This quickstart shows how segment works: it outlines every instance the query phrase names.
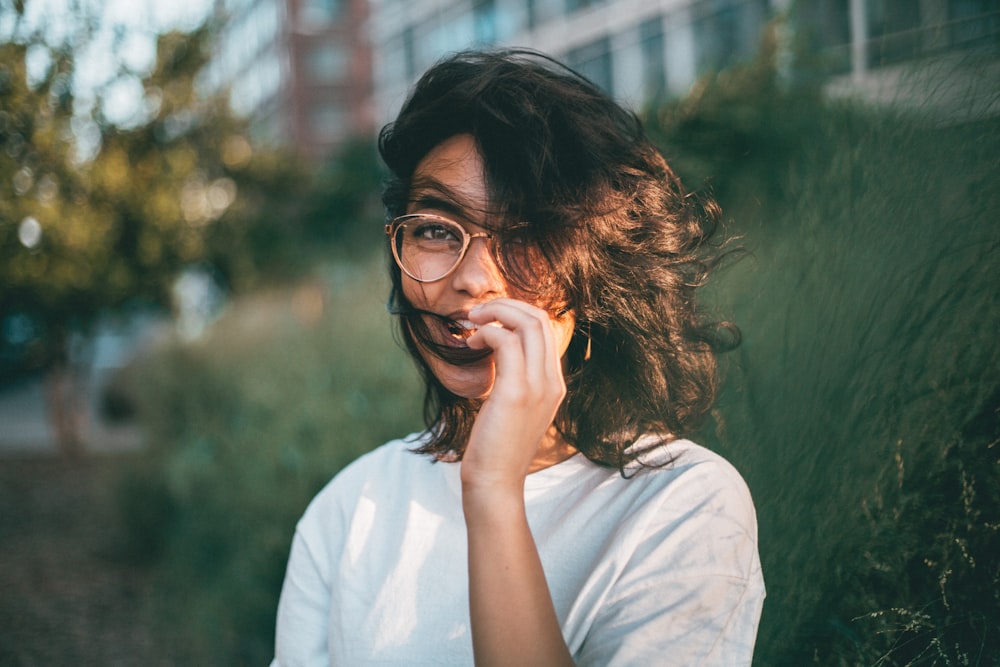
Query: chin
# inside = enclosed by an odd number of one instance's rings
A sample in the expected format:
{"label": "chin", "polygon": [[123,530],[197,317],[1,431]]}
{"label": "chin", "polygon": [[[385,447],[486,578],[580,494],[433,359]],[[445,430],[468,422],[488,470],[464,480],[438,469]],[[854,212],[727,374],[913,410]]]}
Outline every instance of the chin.
{"label": "chin", "polygon": [[450,365],[435,359],[430,365],[434,374],[444,387],[453,394],[466,399],[484,399],[488,397],[492,389],[494,380],[494,371],[492,359],[487,359],[478,364],[459,367]]}

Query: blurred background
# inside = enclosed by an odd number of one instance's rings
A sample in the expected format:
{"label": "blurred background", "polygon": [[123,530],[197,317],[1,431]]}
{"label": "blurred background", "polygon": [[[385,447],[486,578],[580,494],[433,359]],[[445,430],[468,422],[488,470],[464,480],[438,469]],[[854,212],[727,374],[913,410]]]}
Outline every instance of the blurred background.
{"label": "blurred background", "polygon": [[713,192],[723,206],[727,230],[747,251],[715,276],[707,314],[736,321],[744,344],[725,357],[723,394],[698,439],[728,457],[744,474],[756,499],[767,592],[756,665],[1000,665],[1000,304],[1000,5],[994,0],[219,0],[0,0],[0,663],[4,665],[265,665],[271,656],[274,614],[294,524],[312,495],[347,462],[386,440],[421,428],[421,392],[412,366],[395,343],[388,314],[375,134],[394,115],[417,76],[441,55],[470,46],[515,45],[537,48],[563,59],[634,109],[690,189]]}

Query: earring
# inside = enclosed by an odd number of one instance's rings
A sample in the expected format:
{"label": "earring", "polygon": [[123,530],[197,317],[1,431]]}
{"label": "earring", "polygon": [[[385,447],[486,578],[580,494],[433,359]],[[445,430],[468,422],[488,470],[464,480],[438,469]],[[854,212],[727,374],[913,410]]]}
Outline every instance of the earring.
{"label": "earring", "polygon": [[588,361],[591,357],[592,345],[592,341],[590,329],[590,324],[588,321],[583,328],[584,335],[586,336],[586,346],[583,358],[584,361]]}

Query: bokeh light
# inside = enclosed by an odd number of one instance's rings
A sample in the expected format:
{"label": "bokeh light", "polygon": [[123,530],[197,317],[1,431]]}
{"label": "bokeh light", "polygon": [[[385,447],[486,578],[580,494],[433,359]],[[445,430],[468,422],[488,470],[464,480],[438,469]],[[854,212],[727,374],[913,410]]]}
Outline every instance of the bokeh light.
{"label": "bokeh light", "polygon": [[23,246],[29,249],[35,249],[40,244],[42,236],[42,227],[35,217],[28,216],[19,224],[18,235],[19,240]]}

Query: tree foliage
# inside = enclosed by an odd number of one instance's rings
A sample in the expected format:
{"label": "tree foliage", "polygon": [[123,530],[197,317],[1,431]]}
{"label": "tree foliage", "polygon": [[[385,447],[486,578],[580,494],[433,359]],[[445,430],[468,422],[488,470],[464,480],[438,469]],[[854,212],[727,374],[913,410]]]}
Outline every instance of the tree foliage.
{"label": "tree foliage", "polygon": [[[222,97],[206,96],[198,85],[198,73],[206,62],[213,29],[209,23],[189,34],[173,32],[158,36],[155,65],[140,78],[144,97],[136,118],[125,127],[113,125],[102,113],[101,100],[88,111],[74,98],[75,55],[93,30],[93,18],[81,14],[75,22],[80,31],[64,45],[49,46],[40,33],[0,43],[0,220],[0,319],[28,324],[37,345],[33,363],[44,367],[63,353],[67,332],[84,331],[100,316],[138,303],[169,308],[171,283],[183,267],[207,263],[232,289],[249,287],[270,279],[294,277],[334,248],[357,249],[359,229],[376,230],[372,220],[378,175],[371,141],[353,141],[322,170],[284,150],[251,145],[247,121],[233,117]],[[42,49],[50,55],[51,65],[40,81],[30,81],[25,63],[29,49]]]}
{"label": "tree foliage", "polygon": [[[0,140],[4,151],[0,169],[0,285],[0,313],[30,318],[49,355],[59,354],[67,330],[86,328],[99,314],[137,300],[166,304],[170,279],[180,267],[205,257],[204,229],[227,208],[237,189],[219,144],[239,136],[243,129],[216,106],[199,101],[195,92],[194,77],[203,60],[204,32],[190,36],[171,34],[160,37],[156,66],[143,83],[149,103],[155,105],[147,121],[132,129],[119,129],[101,118],[74,116],[73,52],[59,51],[43,80],[30,86],[25,72],[26,43],[1,43]],[[97,155],[81,160],[81,134],[88,129],[99,133]]]}

